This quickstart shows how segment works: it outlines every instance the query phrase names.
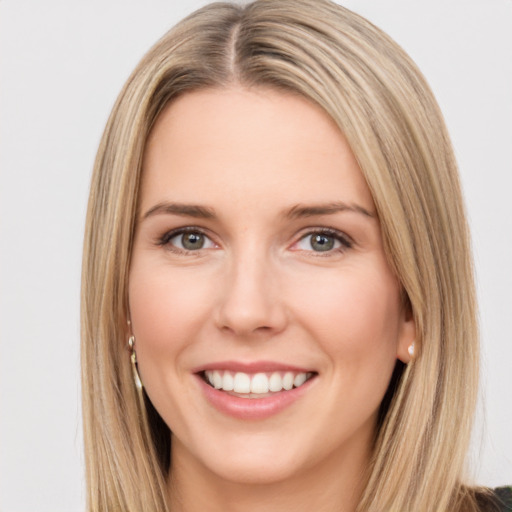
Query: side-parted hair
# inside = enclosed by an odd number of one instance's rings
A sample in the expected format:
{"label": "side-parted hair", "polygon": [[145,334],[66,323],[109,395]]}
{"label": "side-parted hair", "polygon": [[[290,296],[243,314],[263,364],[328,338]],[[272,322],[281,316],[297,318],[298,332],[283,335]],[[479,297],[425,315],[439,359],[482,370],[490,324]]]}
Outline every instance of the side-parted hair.
{"label": "side-parted hair", "polygon": [[160,113],[174,99],[193,90],[234,86],[269,88],[300,95],[319,105],[336,122],[352,148],[372,194],[380,222],[388,261],[400,282],[416,323],[416,354],[413,362],[398,370],[383,408],[359,512],[477,511],[475,492],[462,482],[476,399],[479,351],[474,286],[469,237],[455,159],[441,113],[427,83],[409,57],[394,41],[365,19],[327,0],[259,0],[244,6],[216,2],[197,11],[173,28],[148,52],[128,80],[113,109],[99,147],[92,180],[86,225],[82,283],[82,383],[88,512],[167,512],[170,432],[148,400],[140,402],[133,382],[128,349],[128,277],[137,211],[142,159],[147,138]]}

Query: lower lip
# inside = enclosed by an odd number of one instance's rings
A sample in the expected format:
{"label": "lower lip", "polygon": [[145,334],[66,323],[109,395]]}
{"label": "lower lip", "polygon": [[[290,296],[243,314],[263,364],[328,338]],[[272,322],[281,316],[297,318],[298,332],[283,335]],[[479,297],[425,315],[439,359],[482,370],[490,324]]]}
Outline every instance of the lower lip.
{"label": "lower lip", "polygon": [[277,414],[293,404],[303,396],[309,389],[316,376],[311,378],[299,387],[288,391],[283,391],[261,398],[243,398],[231,395],[226,392],[218,390],[206,383],[201,376],[196,374],[202,390],[206,398],[216,409],[222,413],[239,419],[248,420],[261,420]]}

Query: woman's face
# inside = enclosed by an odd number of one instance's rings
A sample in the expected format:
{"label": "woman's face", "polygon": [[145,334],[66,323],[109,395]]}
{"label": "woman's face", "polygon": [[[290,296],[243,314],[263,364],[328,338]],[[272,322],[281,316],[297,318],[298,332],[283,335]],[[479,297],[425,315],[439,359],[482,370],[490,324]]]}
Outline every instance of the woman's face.
{"label": "woman's face", "polygon": [[400,287],[385,258],[381,233],[372,197],[356,161],[342,133],[322,110],[301,97],[271,90],[231,88],[188,93],[164,110],[150,135],[144,159],[140,206],[129,283],[130,312],[141,378],[150,399],[172,431],[173,467],[183,465],[228,480],[243,482],[274,482],[313,471],[364,465],[375,429],[377,412],[397,359],[408,361],[407,348],[414,338],[414,324],[401,305]]}

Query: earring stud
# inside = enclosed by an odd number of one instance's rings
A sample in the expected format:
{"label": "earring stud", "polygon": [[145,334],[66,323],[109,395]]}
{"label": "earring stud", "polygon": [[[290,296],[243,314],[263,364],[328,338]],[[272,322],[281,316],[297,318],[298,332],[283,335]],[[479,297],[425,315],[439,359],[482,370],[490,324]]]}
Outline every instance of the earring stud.
{"label": "earring stud", "polygon": [[411,357],[413,357],[415,352],[415,343],[413,342],[409,345],[408,350],[408,352]]}
{"label": "earring stud", "polygon": [[138,392],[141,392],[143,388],[142,381],[141,381],[137,366],[137,359],[135,350],[134,345],[135,347],[135,338],[132,334],[128,341],[128,345],[131,352],[130,357],[132,369],[133,377],[136,388]]}

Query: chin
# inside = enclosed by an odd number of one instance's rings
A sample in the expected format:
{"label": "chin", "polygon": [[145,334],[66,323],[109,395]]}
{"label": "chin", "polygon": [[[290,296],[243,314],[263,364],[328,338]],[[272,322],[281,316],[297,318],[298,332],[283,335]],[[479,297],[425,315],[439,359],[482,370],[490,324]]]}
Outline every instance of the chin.
{"label": "chin", "polygon": [[279,461],[274,458],[270,460],[266,459],[265,460],[252,456],[244,457],[229,458],[220,464],[211,465],[208,469],[222,479],[236,484],[249,485],[269,485],[285,481],[297,474],[300,470],[295,464],[282,458]]}
{"label": "chin", "polygon": [[[201,440],[197,440],[186,447],[175,438],[173,440],[173,458],[176,463],[180,460],[186,460],[186,466],[195,473],[200,472],[206,477],[211,477],[236,484],[251,485],[267,485],[285,481],[306,470],[309,465],[314,464],[314,457],[307,457],[305,452],[295,442],[288,442],[280,436],[276,440],[264,435],[246,435],[242,436],[226,432],[223,439],[211,440],[208,444],[203,445]],[[225,443],[226,439],[231,442]]]}

